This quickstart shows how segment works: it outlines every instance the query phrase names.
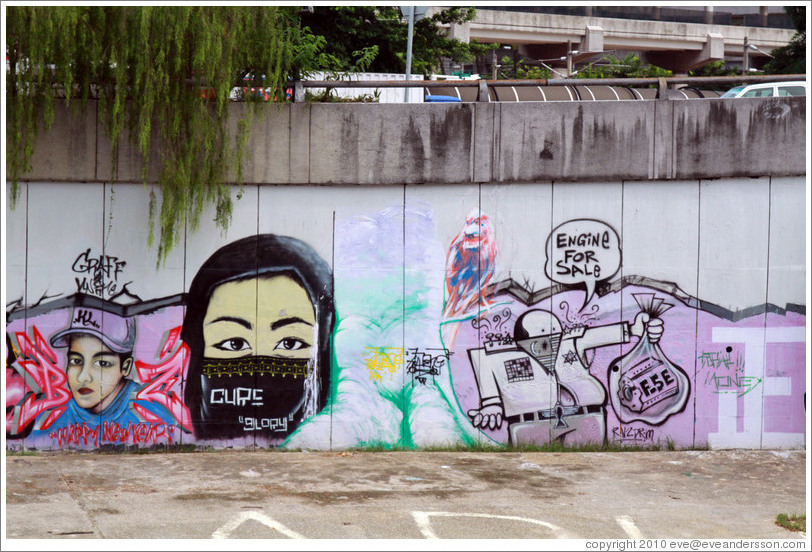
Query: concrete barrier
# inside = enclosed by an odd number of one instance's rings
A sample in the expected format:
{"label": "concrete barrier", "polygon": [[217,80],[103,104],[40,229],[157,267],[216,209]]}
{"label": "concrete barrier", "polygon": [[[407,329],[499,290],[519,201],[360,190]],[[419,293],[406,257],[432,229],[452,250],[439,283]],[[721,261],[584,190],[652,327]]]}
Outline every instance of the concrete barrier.
{"label": "concrete barrier", "polygon": [[[243,167],[245,184],[333,184],[378,185],[413,183],[447,184],[473,182],[670,180],[674,179],[755,176],[789,176],[806,174],[806,98],[784,98],[711,99],[592,102],[533,102],[470,104],[320,104],[264,106],[266,113],[253,126],[248,156]],[[59,108],[54,129],[40,137],[33,161],[34,170],[24,180],[87,181],[110,181],[109,139],[102,132],[94,104],[79,120]],[[140,156],[124,138],[119,153],[117,182],[141,182]],[[156,180],[160,145],[155,144],[148,180]],[[233,121],[244,105],[232,104]]]}

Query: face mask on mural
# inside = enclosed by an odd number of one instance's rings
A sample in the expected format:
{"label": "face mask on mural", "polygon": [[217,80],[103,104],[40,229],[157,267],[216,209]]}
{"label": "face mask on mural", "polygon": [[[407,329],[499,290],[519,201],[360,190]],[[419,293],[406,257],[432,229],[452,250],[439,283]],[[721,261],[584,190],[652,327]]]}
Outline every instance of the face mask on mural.
{"label": "face mask on mural", "polygon": [[304,404],[312,390],[312,344],[316,342],[317,325],[313,306],[304,288],[289,276],[279,276],[245,279],[222,284],[213,291],[203,322],[204,355],[200,363],[201,400],[200,409],[200,434],[216,438],[258,435],[272,439],[285,437],[300,423]]}
{"label": "face mask on mural", "polygon": [[201,422],[205,432],[220,436],[260,435],[272,439],[285,437],[296,428],[301,421],[302,408],[307,394],[308,361],[289,361],[267,357],[251,357],[242,359],[203,359],[204,372],[201,376],[202,391]]}
{"label": "face mask on mural", "polygon": [[255,356],[232,359],[204,358],[201,364],[201,372],[207,377],[220,376],[250,375],[251,374],[288,377],[305,377],[308,373],[309,359],[292,359],[264,356]]}

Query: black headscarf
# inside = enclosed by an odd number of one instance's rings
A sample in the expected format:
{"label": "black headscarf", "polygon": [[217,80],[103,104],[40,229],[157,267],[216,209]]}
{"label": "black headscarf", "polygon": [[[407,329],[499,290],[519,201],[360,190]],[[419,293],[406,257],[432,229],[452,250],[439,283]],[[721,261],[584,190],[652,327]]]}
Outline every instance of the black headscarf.
{"label": "black headscarf", "polygon": [[313,306],[318,328],[318,343],[314,345],[316,349],[316,364],[318,388],[316,412],[325,406],[330,391],[331,359],[331,338],[335,321],[332,274],[329,266],[309,245],[295,238],[270,234],[262,234],[241,239],[221,247],[203,263],[192,282],[186,303],[186,310],[181,337],[190,349],[190,361],[184,391],[184,400],[190,412],[194,432],[197,437],[220,437],[237,436],[231,431],[211,431],[200,422],[203,403],[200,366],[205,346],[202,326],[213,291],[219,286],[225,283],[266,276],[286,275],[292,278],[304,288]]}

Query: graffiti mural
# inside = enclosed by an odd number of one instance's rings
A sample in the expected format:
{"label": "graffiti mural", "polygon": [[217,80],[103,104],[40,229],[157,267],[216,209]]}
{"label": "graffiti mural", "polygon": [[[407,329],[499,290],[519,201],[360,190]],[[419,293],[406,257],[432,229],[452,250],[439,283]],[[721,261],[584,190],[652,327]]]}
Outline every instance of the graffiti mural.
{"label": "graffiti mural", "polygon": [[487,306],[487,299],[484,292],[494,275],[497,252],[497,246],[492,225],[487,215],[479,213],[478,209],[474,209],[467,216],[463,227],[448,249],[446,269],[447,273],[446,288],[446,296],[443,313],[446,318],[458,317],[467,313],[475,306]]}
{"label": "graffiti mural", "polygon": [[[136,355],[137,328],[136,317],[124,314],[120,306],[82,294],[75,295],[43,307],[43,314],[28,320],[15,317],[12,311],[7,327],[7,344],[14,353],[12,358],[7,357],[6,373],[7,377],[6,434],[9,439],[25,439],[29,446],[47,448],[54,447],[97,448],[107,445],[145,446],[178,443],[182,430],[190,428],[188,413],[179,401],[182,362],[176,362],[173,370],[169,361],[152,367]],[[178,344],[175,337],[159,353],[165,355]],[[48,328],[57,328],[47,339]]]}
{"label": "graffiti mural", "polygon": [[199,439],[226,439],[244,436],[247,432],[278,445],[303,421],[321,409],[326,402],[330,381],[331,338],[334,316],[331,273],[328,266],[309,246],[294,238],[265,234],[242,239],[222,247],[201,266],[191,285],[181,336],[190,349],[189,364],[184,397],[190,412],[194,436]]}
{"label": "graffiti mural", "polygon": [[107,255],[91,255],[91,249],[89,248],[78,255],[71,268],[74,273],[78,292],[105,298],[111,297],[118,293],[123,292],[127,284],[121,284],[119,277],[126,265],[126,261],[120,260],[116,257]]}
{"label": "graffiti mural", "polygon": [[[582,444],[779,447],[805,446],[805,305],[748,304],[734,311],[683,291],[677,281],[626,272],[626,258],[640,255],[617,226],[593,214],[563,218],[528,237],[507,208],[489,211],[478,201],[454,203],[431,195],[400,202],[386,197],[370,208],[342,198],[332,212],[332,236],[309,232],[306,213],[289,234],[249,231],[235,238],[206,236],[175,266],[146,270],[135,249],[116,250],[90,238],[56,253],[60,261],[9,267],[5,346],[6,434],[8,448],[86,450],[187,444],[209,447],[286,447],[294,449],[343,449],[352,447],[415,448],[439,446]],[[152,279],[173,292],[157,294]],[[248,210],[242,221],[259,218]],[[178,287],[165,284],[171,273]]]}

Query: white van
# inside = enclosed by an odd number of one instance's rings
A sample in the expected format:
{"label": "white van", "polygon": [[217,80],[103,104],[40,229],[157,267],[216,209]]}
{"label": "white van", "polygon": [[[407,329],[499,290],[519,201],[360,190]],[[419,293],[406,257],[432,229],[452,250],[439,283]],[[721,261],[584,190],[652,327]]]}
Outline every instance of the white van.
{"label": "white van", "polygon": [[807,88],[805,81],[788,81],[782,82],[762,83],[738,86],[730,89],[721,95],[720,98],[760,97],[775,97],[798,96],[805,96]]}

